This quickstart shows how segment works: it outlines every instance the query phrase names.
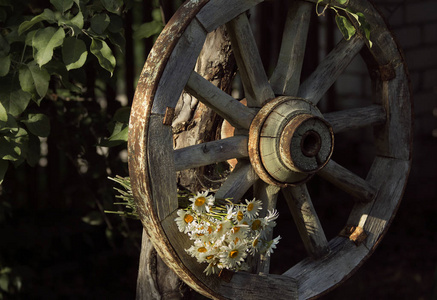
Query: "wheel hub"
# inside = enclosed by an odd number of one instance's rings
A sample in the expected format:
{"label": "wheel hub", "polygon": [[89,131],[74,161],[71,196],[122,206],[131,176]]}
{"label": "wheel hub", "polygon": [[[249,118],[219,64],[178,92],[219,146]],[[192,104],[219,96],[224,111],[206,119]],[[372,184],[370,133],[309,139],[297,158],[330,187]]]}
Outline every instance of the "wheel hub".
{"label": "wheel hub", "polygon": [[263,106],[251,124],[249,135],[249,156],[252,164],[260,178],[270,184],[284,186],[301,184],[310,179],[312,175],[326,165],[332,154],[334,142],[334,135],[331,127],[323,118],[319,110],[307,100],[294,97],[279,96]]}

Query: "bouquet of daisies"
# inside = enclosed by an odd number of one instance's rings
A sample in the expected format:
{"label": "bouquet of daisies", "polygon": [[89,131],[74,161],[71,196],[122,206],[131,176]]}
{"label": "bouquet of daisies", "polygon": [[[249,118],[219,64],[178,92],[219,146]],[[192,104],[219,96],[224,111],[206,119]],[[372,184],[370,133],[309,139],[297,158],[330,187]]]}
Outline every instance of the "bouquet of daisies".
{"label": "bouquet of daisies", "polygon": [[192,246],[185,250],[200,263],[208,263],[204,272],[208,275],[218,273],[222,268],[236,271],[248,269],[245,259],[249,254],[253,256],[258,253],[268,256],[273,252],[281,237],[279,236],[272,240],[269,237],[279,213],[275,210],[268,211],[267,216],[260,218],[259,213],[262,208],[262,202],[258,200],[245,200],[246,203],[234,204],[228,198],[223,205],[216,204],[215,197],[206,191],[189,198],[192,203],[187,209],[178,209],[178,216],[175,220],[180,231],[186,234],[194,241]]}

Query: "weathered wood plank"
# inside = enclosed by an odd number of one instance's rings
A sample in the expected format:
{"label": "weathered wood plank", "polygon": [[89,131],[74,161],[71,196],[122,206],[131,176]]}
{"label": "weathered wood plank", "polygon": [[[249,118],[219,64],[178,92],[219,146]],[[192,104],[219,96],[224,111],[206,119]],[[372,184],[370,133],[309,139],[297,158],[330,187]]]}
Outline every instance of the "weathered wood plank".
{"label": "weathered wood plank", "polygon": [[337,45],[318,66],[314,72],[303,82],[299,89],[298,96],[311,101],[316,105],[322,97],[342,73],[353,59],[360,51],[364,44],[363,40],[360,36],[356,35],[348,41],[342,39]]}
{"label": "weathered wood plank", "polygon": [[248,157],[248,136],[234,136],[226,139],[209,142],[191,146],[180,149],[174,150],[174,162],[176,171],[179,171],[191,168],[195,168],[211,164],[218,162],[222,162],[234,158],[239,158]]}
{"label": "weathered wood plank", "polygon": [[294,1],[290,6],[286,21],[277,65],[270,79],[271,84],[275,94],[293,96],[297,95],[298,90],[300,83],[300,79],[305,50],[306,43],[311,15],[314,10],[314,5],[310,3],[302,1]]}
{"label": "weathered wood plank", "polygon": [[195,65],[200,52],[206,37],[206,33],[199,23],[194,19],[183,33],[172,52],[160,79],[156,92],[152,108],[152,113],[165,114],[167,107],[175,108],[181,94]]}
{"label": "weathered wood plank", "polygon": [[375,142],[377,155],[391,157],[406,160],[411,159],[412,143],[412,116],[411,97],[409,88],[407,75],[402,64],[393,69],[395,78],[387,81],[377,78],[374,83],[375,102],[380,103],[388,113],[387,121],[383,125],[375,127],[374,131],[375,137]]}
{"label": "weathered wood plank", "polygon": [[376,157],[366,179],[369,183],[378,188],[378,193],[373,202],[365,203],[356,203],[348,219],[347,223],[354,226],[358,226],[363,228],[368,236],[365,242],[366,246],[370,249],[376,247],[392,220],[403,195],[411,164],[410,161],[396,159],[384,157]]}
{"label": "weathered wood plank", "polygon": [[371,105],[366,107],[351,109],[328,113],[324,114],[324,118],[329,122],[333,129],[334,133],[338,133],[370,126],[374,126],[383,124],[386,120],[386,113],[383,107],[379,105]]}
{"label": "weathered wood plank", "polygon": [[238,202],[243,196],[250,187],[258,180],[258,176],[249,162],[243,160],[238,162],[231,174],[227,178],[226,180],[216,193],[215,197],[220,199],[231,198],[234,203]]}
{"label": "weathered wood plank", "polygon": [[256,43],[246,14],[244,13],[230,21],[226,26],[230,37],[232,47],[239,70],[243,85],[248,107],[261,107],[264,102],[275,97],[274,93],[268,81]]}
{"label": "weathered wood plank", "polygon": [[297,299],[298,295],[297,293],[298,287],[294,279],[286,276],[267,274],[262,274],[258,275],[241,272],[238,272],[233,274],[232,278],[230,282],[223,281],[218,290],[219,293],[229,299],[290,299],[288,300]]}
{"label": "weathered wood plank", "polygon": [[154,201],[155,209],[159,220],[163,220],[178,207],[176,179],[173,149],[173,137],[172,130],[170,126],[163,125],[163,116],[152,114],[149,121],[148,143],[148,167],[150,179],[150,185],[153,199],[160,199],[160,201]]}
{"label": "weathered wood plank", "polygon": [[329,246],[331,251],[328,255],[320,259],[316,260],[308,258],[300,262],[288,270],[283,275],[296,278],[299,288],[299,299],[303,300],[312,298],[317,296],[329,289],[339,284],[346,279],[349,274],[359,267],[370,251],[364,245],[356,246],[351,240],[341,237],[336,237],[329,242]]}
{"label": "weathered wood plank", "polygon": [[298,231],[303,242],[308,255],[314,259],[320,258],[329,253],[330,249],[325,235],[322,226],[312,203],[306,184],[293,187],[289,187],[282,189],[285,198],[297,227]]}
{"label": "weathered wood plank", "polygon": [[368,182],[345,168],[338,164],[334,161],[330,160],[326,166],[317,173],[319,175],[336,186],[354,197],[354,200],[366,202],[369,202],[373,200],[377,193],[377,189]]}
{"label": "weathered wood plank", "polygon": [[219,115],[228,121],[232,126],[247,129],[249,129],[251,123],[257,112],[245,106],[241,103],[202,77],[197,72],[193,71],[189,79],[185,90],[211,108]]}
{"label": "weathered wood plank", "polygon": [[219,26],[224,24],[228,22],[242,13],[250,9],[250,8],[263,1],[264,0],[244,0],[240,1],[230,0],[214,0],[205,5],[199,12],[196,17],[206,30],[210,32],[214,30]]}

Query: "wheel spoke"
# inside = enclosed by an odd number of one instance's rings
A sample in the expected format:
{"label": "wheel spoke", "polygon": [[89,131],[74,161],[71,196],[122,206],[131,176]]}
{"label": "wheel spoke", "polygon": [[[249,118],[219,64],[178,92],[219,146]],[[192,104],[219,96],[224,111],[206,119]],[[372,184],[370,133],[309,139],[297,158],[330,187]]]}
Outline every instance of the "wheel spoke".
{"label": "wheel spoke", "polygon": [[300,235],[306,249],[310,257],[315,258],[319,258],[327,254],[330,250],[327,239],[325,235],[317,214],[314,208],[309,194],[306,185],[302,185],[293,187],[289,187],[282,189],[283,193],[295,222]]}
{"label": "wheel spoke", "polygon": [[274,93],[268,81],[256,43],[246,13],[243,13],[228,23],[227,24],[227,28],[242,80],[246,98],[249,107],[261,107],[264,102],[275,97]]}
{"label": "wheel spoke", "polygon": [[300,78],[309,26],[311,14],[313,11],[313,4],[301,1],[292,3],[288,12],[283,35],[281,48],[277,65],[271,77],[270,82],[275,93],[279,95],[286,95],[293,96],[297,94],[300,82]]}
{"label": "wheel spoke", "polygon": [[325,114],[324,117],[331,125],[333,129],[334,133],[337,133],[360,128],[370,126],[378,125],[383,124],[386,120],[386,113],[382,106],[376,105],[371,105],[366,107],[346,110],[335,112]]}
{"label": "wheel spoke", "polygon": [[257,181],[259,177],[257,176],[250,163],[246,161],[239,161],[234,169],[223,184],[216,193],[215,196],[219,199],[232,198],[232,202],[236,203],[240,200],[249,188]]}
{"label": "wheel spoke", "polygon": [[364,202],[369,202],[373,200],[376,195],[377,190],[365,180],[343,167],[332,160],[330,160],[326,166],[317,173],[319,175],[328,181],[332,183],[341,189],[354,197],[357,201]]}
{"label": "wheel spoke", "polygon": [[224,139],[200,144],[174,150],[175,171],[187,170],[185,169],[195,168],[234,158],[241,158],[249,156],[247,147],[248,143],[248,136],[235,136]]}
{"label": "wheel spoke", "polygon": [[185,88],[185,90],[211,108],[218,114],[229,122],[232,126],[249,129],[251,122],[255,116],[256,112],[245,106],[235,99],[205,79],[195,71],[193,71]]}
{"label": "wheel spoke", "polygon": [[365,44],[362,38],[356,35],[348,41],[343,39],[327,56],[319,65],[316,69],[302,84],[299,89],[298,96],[311,101],[316,105],[322,97],[331,86],[343,72],[352,60],[358,53]]}
{"label": "wheel spoke", "polygon": [[[260,214],[261,216],[265,216],[268,210],[276,209],[276,205],[278,194],[280,190],[280,187],[270,185],[260,180],[254,186],[254,194],[255,198],[263,201],[263,208]],[[256,273],[261,273],[268,274],[270,267],[270,256],[259,255],[256,268]],[[271,232],[266,236],[266,240],[271,240],[273,237],[273,232]]]}

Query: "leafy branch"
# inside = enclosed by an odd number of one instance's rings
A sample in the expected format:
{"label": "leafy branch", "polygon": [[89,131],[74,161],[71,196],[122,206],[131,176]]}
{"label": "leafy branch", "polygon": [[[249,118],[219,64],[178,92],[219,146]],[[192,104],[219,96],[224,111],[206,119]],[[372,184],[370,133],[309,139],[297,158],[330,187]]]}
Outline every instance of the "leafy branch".
{"label": "leafy branch", "polygon": [[[337,26],[345,39],[350,41],[350,38],[356,34],[357,29],[348,18],[340,13],[340,11],[346,15],[351,17],[355,20],[358,25],[358,29],[363,33],[369,44],[369,47],[372,47],[372,43],[370,39],[370,25],[367,21],[364,14],[361,12],[354,12],[349,8],[331,4],[332,0],[327,4],[323,3],[325,0],[318,0],[316,4],[316,12],[318,16],[324,16],[327,9],[331,9],[335,14],[335,19]],[[340,5],[347,5],[349,0],[335,0]],[[320,13],[319,11],[319,5],[325,5]]]}

